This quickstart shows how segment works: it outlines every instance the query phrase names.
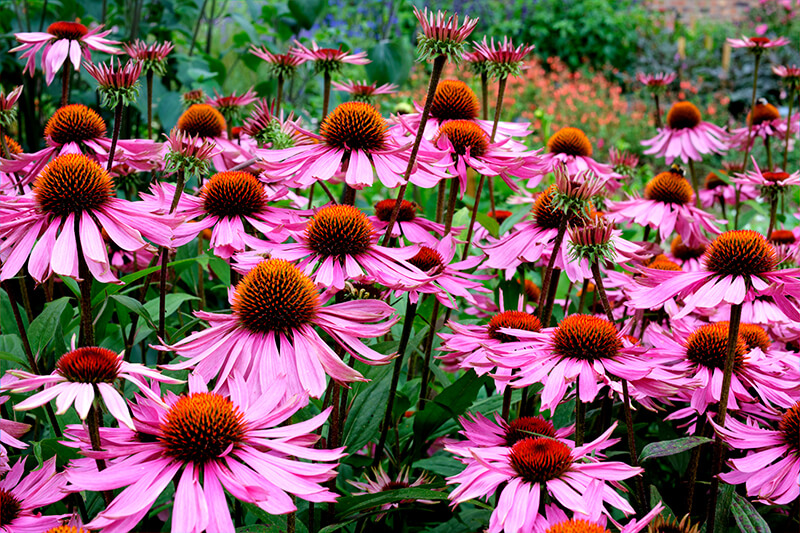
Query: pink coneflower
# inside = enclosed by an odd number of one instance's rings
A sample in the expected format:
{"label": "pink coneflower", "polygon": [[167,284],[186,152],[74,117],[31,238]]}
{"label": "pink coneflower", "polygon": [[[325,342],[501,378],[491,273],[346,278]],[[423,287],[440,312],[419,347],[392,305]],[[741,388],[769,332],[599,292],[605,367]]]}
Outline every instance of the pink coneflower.
{"label": "pink coneflower", "polygon": [[465,260],[453,263],[453,259],[456,253],[456,241],[452,235],[448,235],[432,247],[424,245],[413,248],[418,250],[414,256],[406,260],[428,276],[427,280],[419,286],[409,289],[401,285],[397,293],[408,292],[409,299],[412,303],[418,301],[420,294],[431,294],[443,305],[452,309],[456,308],[456,298],[461,298],[473,305],[477,305],[472,291],[487,293],[491,292],[481,284],[480,280],[491,279],[493,275],[477,275],[468,273],[484,259],[479,256],[470,256]]}
{"label": "pink coneflower", "polygon": [[653,93],[661,94],[666,91],[667,87],[677,78],[677,74],[673,72],[669,73],[660,72],[653,74],[646,74],[642,72],[636,72],[636,79],[645,86],[646,89]]}
{"label": "pink coneflower", "polygon": [[485,37],[481,43],[475,43],[474,47],[477,53],[481,54],[487,62],[488,73],[494,77],[499,78],[505,78],[511,76],[518,76],[524,68],[523,62],[526,57],[534,50],[535,46],[526,44],[515,47],[510,39],[506,36],[501,43],[495,44],[493,37],[489,43]]}
{"label": "pink coneflower", "polygon": [[291,77],[295,72],[298,66],[308,60],[295,54],[291,50],[285,54],[275,54],[266,49],[265,47],[259,48],[252,46],[249,52],[265,61],[269,66],[271,73],[273,77],[286,79]]}
{"label": "pink coneflower", "polygon": [[397,92],[398,86],[394,84],[389,83],[378,86],[377,82],[369,83],[365,81],[358,81],[348,80],[343,83],[333,82],[333,89],[339,91],[351,94],[354,101],[373,103],[374,96],[390,94]]}
{"label": "pink coneflower", "polygon": [[309,433],[321,426],[329,415],[330,409],[300,424],[289,424],[290,417],[307,403],[301,396],[285,400],[285,381],[275,379],[264,394],[257,394],[238,378],[232,386],[230,398],[208,391],[199,379],[190,376],[188,394],[179,396],[168,392],[163,403],[140,397],[134,409],[135,432],[125,428],[108,428],[101,436],[104,452],[91,452],[87,433],[81,426],[70,426],[65,433],[87,455],[105,459],[107,467],[101,474],[93,460],[76,461],[66,475],[74,490],[103,491],[128,487],[85,527],[92,529],[129,531],[144,517],[164,490],[174,479],[176,487],[171,519],[173,530],[188,533],[207,531],[234,533],[234,528],[223,488],[236,499],[254,504],[269,514],[285,514],[297,509],[289,494],[314,502],[334,502],[337,496],[321,485],[335,476],[335,461],[343,456],[343,448],[328,450],[312,448],[319,436]]}
{"label": "pink coneflower", "polygon": [[731,45],[732,48],[745,48],[752,53],[757,54],[761,54],[767,49],[779,47],[789,44],[790,40],[785,37],[779,37],[775,39],[771,39],[767,37],[759,36],[748,37],[742,36],[742,39],[727,38],[727,42]]}
{"label": "pink coneflower", "polygon": [[[319,286],[339,290],[343,289],[347,280],[372,280],[386,286],[417,286],[429,279],[426,275],[405,261],[417,253],[412,249],[390,249],[377,245],[378,237],[367,216],[357,208],[347,205],[332,205],[320,208],[303,229],[294,234],[294,243],[275,244],[265,251],[275,257],[298,262],[298,267]],[[253,260],[256,256],[243,254],[237,257],[237,268],[247,270],[254,265]],[[260,255],[263,251],[256,249],[256,254]]]}
{"label": "pink coneflower", "polygon": [[[727,352],[727,344],[729,333],[729,323],[704,324],[696,329],[676,320],[671,322],[673,330],[669,332],[654,324],[648,332],[648,341],[653,345],[649,352],[650,356],[679,375],[692,376],[694,383],[689,387],[675,381],[679,391],[673,398],[685,402],[688,406],[669,415],[668,419],[678,419],[702,415],[719,404],[721,397],[721,386]],[[782,376],[784,368],[776,357],[764,353],[760,347],[750,347],[741,334],[734,348],[734,364],[727,410],[740,410],[744,405],[759,402],[786,407],[795,403],[789,392],[794,385],[790,379]]]}
{"label": "pink coneflower", "polygon": [[45,461],[40,468],[25,475],[25,458],[21,458],[4,476],[0,483],[0,528],[3,533],[27,533],[45,531],[59,525],[69,515],[44,515],[33,512],[38,508],[43,507],[63,499],[66,495],[66,480],[63,474],[56,472],[56,456]]}
{"label": "pink coneflower", "polygon": [[53,273],[78,279],[78,239],[83,257],[95,279],[105,283],[119,281],[111,271],[106,246],[101,233],[103,229],[120,248],[131,251],[149,247],[143,236],[161,245],[168,245],[172,234],[170,227],[171,220],[152,215],[133,203],[115,197],[115,188],[111,176],[95,162],[82,154],[68,154],[58,157],[48,164],[34,183],[33,190],[25,195],[0,202],[1,237],[0,255],[8,254],[0,270],[0,279],[4,280],[14,277],[28,259],[28,270],[35,280],[42,282]]}
{"label": "pink coneflower", "polygon": [[728,149],[727,143],[728,135],[722,128],[707,122],[702,121],[702,116],[698,108],[690,102],[683,101],[674,103],[667,115],[666,127],[660,129],[656,137],[640,142],[644,146],[650,147],[643,154],[654,155],[665,158],[667,164],[671,164],[678,156],[685,164],[690,160],[701,161],[703,154],[714,153],[721,154]]}
{"label": "pink coneflower", "polygon": [[165,143],[168,152],[164,156],[166,172],[182,171],[189,174],[197,174],[201,175],[207,173],[210,165],[210,160],[219,154],[219,150],[213,142],[174,127],[170,132]]}
{"label": "pink coneflower", "polygon": [[[659,513],[665,509],[660,501],[656,506],[640,519],[632,519],[623,525],[615,521],[613,517],[602,516],[595,520],[588,520],[574,513],[573,518],[569,519],[566,513],[555,504],[546,504],[544,514],[540,516],[529,533],[611,533],[607,526],[608,519],[612,522],[619,533],[638,533],[661,519]],[[673,523],[663,521],[667,527],[663,529],[648,529],[648,533],[664,533],[668,532],[681,533],[698,533],[696,528],[692,531],[679,527],[676,522],[674,527],[668,527]]]}
{"label": "pink coneflower", "polygon": [[185,133],[215,144],[220,152],[213,159],[215,167],[221,170],[234,167],[239,158],[250,158],[249,154],[244,154],[241,146],[229,139],[226,132],[228,124],[221,112],[211,105],[203,103],[201,104],[193,104],[179,117],[176,128]]}
{"label": "pink coneflower", "polygon": [[608,202],[608,216],[611,220],[631,222],[658,230],[661,240],[666,241],[675,230],[687,245],[695,246],[709,241],[704,232],[718,236],[721,232],[718,226],[720,222],[711,215],[695,206],[695,195],[691,185],[684,176],[682,168],[672,168],[667,171],[659,173],[646,184],[644,198],[632,198],[624,201]]}
{"label": "pink coneflower", "polygon": [[[377,494],[386,491],[420,486],[429,483],[431,480],[424,473],[417,478],[414,482],[410,482],[410,472],[408,468],[404,469],[393,479],[386,474],[381,465],[377,469],[373,469],[374,480],[367,477],[365,482],[360,482],[348,480],[351,485],[363,491],[353,493],[354,496],[370,494]],[[431,500],[415,499],[409,499],[393,503],[389,503],[381,505],[380,509],[384,511],[394,508],[399,508],[400,504],[416,502],[424,504],[433,504],[437,502]],[[378,521],[385,516],[385,513],[380,513],[375,517]]]}
{"label": "pink coneflower", "polygon": [[390,318],[394,310],[384,302],[377,300],[351,301],[326,306],[313,282],[295,266],[284,260],[270,259],[261,262],[248,273],[230,294],[232,314],[220,314],[197,311],[196,316],[209,322],[211,327],[191,335],[172,346],[161,346],[157,348],[173,351],[189,360],[165,367],[171,370],[193,368],[207,382],[216,378],[215,391],[228,386],[233,371],[238,370],[250,383],[259,385],[266,391],[281,374],[287,375],[289,395],[307,391],[315,398],[325,392],[327,374],[339,382],[364,381],[363,375],[344,363],[315,330],[314,325],[333,338],[335,342],[356,358],[369,364],[382,364],[393,357],[376,353],[359,339],[378,337],[387,333],[398,317]]}
{"label": "pink coneflower", "polygon": [[[621,177],[610,165],[600,163],[592,158],[593,149],[590,141],[586,135],[581,129],[573,127],[564,127],[552,135],[548,141],[546,153],[542,155],[543,174],[554,171],[560,162],[566,164],[567,170],[570,175],[575,175],[582,172],[591,171],[598,177],[605,181],[607,186],[612,192],[620,187],[617,179]],[[528,182],[528,187],[535,187],[538,182],[532,180]]]}
{"label": "pink coneflower", "polygon": [[174,45],[169,42],[147,44],[146,42],[137,39],[134,43],[124,43],[123,47],[127,55],[138,62],[142,64],[142,71],[146,73],[152,72],[161,76],[166,75],[166,59],[170,52],[174,49]]}
{"label": "pink coneflower", "polygon": [[541,323],[536,316],[523,310],[521,300],[516,310],[506,310],[501,307],[500,311],[483,324],[461,324],[451,320],[446,324],[454,332],[450,334],[442,333],[438,335],[444,340],[440,348],[445,354],[437,357],[448,367],[457,367],[463,369],[473,369],[479,375],[483,375],[497,368],[493,376],[498,391],[504,391],[512,372],[510,367],[498,366],[495,359],[502,347],[506,354],[523,345],[515,335],[504,333],[503,329],[521,330],[536,333],[540,332],[542,328]]}
{"label": "pink coneflower", "polygon": [[228,123],[240,119],[243,112],[243,108],[257,100],[256,94],[251,86],[243,95],[237,95],[235,91],[230,95],[222,96],[214,90],[215,98],[209,98],[206,103],[214,107],[220,111]]}
{"label": "pink coneflower", "polygon": [[624,176],[633,177],[634,174],[639,163],[639,157],[637,154],[624,150],[620,151],[616,147],[612,147],[609,151],[609,162],[615,172]]}
{"label": "pink coneflower", "polygon": [[497,505],[491,516],[488,533],[520,533],[530,531],[540,515],[542,499],[549,497],[573,512],[582,514],[593,520],[599,519],[602,514],[607,514],[606,503],[630,515],[634,509],[610,485],[641,473],[643,469],[631,467],[621,462],[602,462],[588,456],[592,453],[607,448],[619,440],[609,438],[616,425],[614,424],[596,440],[581,447],[573,448],[568,441],[546,437],[531,437],[520,440],[509,448],[473,448],[472,453],[476,460],[470,463],[462,473],[448,478],[448,484],[461,484],[449,494],[454,504],[491,495],[503,484]]}
{"label": "pink coneflower", "polygon": [[551,421],[538,416],[523,416],[508,422],[501,417],[499,413],[494,412],[494,423],[481,413],[469,413],[465,416],[459,417],[459,422],[463,429],[460,433],[466,440],[460,441],[448,440],[446,445],[449,452],[453,453],[461,462],[468,464],[475,460],[470,449],[493,447],[510,447],[524,439],[532,437],[543,437],[564,439],[571,434],[573,428],[562,428],[556,429]]}
{"label": "pink coneflower", "polygon": [[115,386],[118,379],[128,381],[139,389],[145,395],[156,401],[161,401],[152,391],[144,378],[164,383],[180,383],[180,381],[162,375],[157,371],[142,365],[129,363],[123,360],[122,355],[107,349],[94,346],[75,348],[73,339],[72,350],[60,357],[52,374],[43,376],[20,370],[10,370],[9,373],[20,379],[8,384],[4,384],[0,389],[16,393],[29,392],[44,386],[44,390],[14,405],[14,410],[29,410],[41,406],[55,398],[58,409],[55,414],[64,414],[73,403],[81,420],[85,420],[96,397],[101,396],[106,407],[111,415],[121,423],[133,429],[133,425],[127,405]]}
{"label": "pink coneflower", "polygon": [[787,120],[781,118],[779,110],[763,98],[759,98],[754,107],[747,115],[747,125],[733,130],[729,141],[730,147],[741,151],[752,149],[753,144],[758,137],[764,140],[774,138],[785,141],[787,135],[795,135],[800,127],[800,114],[795,114]]}
{"label": "pink coneflower", "polygon": [[[403,199],[391,237],[396,238],[402,237],[411,244],[421,244],[431,247],[436,245],[444,235],[444,225],[426,219],[418,215],[419,205]],[[377,234],[383,233],[388,223],[392,210],[396,203],[396,199],[386,199],[375,203],[375,215],[369,218]],[[451,234],[455,237],[462,231],[463,227],[451,229]]]}
{"label": "pink coneflower", "polygon": [[671,241],[670,246],[665,255],[667,259],[674,262],[680,266],[682,270],[695,272],[701,270],[703,266],[702,261],[702,257],[705,253],[707,248],[707,243],[702,243],[695,246],[689,246],[684,243],[680,235],[676,235]]}
{"label": "pink coneflower", "polygon": [[[301,134],[319,142],[280,150],[259,151],[260,165],[266,170],[267,179],[279,179],[288,186],[308,187],[317,180],[327,181],[342,172],[347,185],[355,189],[361,189],[373,185],[375,173],[382,184],[390,188],[399,186],[408,163],[409,152],[388,130],[388,125],[374,106],[363,102],[347,102],[336,107],[322,122],[319,135],[299,128]],[[422,150],[417,160],[417,169],[411,176],[412,181],[419,180],[423,183],[435,183],[445,176],[444,171],[428,164],[440,158],[440,154]]]}
{"label": "pink coneflower", "polygon": [[360,52],[352,54],[342,50],[341,45],[338,49],[328,48],[321,48],[313,40],[311,49],[307,48],[297,40],[294,40],[295,47],[288,52],[295,57],[307,61],[313,61],[316,72],[338,72],[341,68],[343,64],[350,64],[363,65],[371,62],[367,57],[367,52]]}
{"label": "pink coneflower", "polygon": [[98,89],[103,98],[103,107],[114,108],[120,104],[127,106],[134,104],[139,92],[138,80],[142,71],[142,63],[136,61],[128,60],[123,67],[118,58],[115,66],[113,59],[108,62],[97,65],[84,61],[84,67],[88,74],[98,82]]}
{"label": "pink coneflower", "polygon": [[725,427],[713,426],[725,442],[734,449],[745,450],[752,450],[747,456],[729,460],[732,471],[720,474],[720,478],[726,483],[731,484],[745,483],[748,496],[768,505],[782,505],[791,503],[797,499],[800,491],[800,486],[797,481],[800,474],[800,403],[796,403],[781,413],[776,429],[760,427],[752,418],[745,423],[740,422],[733,417],[726,418]]}
{"label": "pink coneflower", "polygon": [[500,365],[520,370],[513,377],[512,385],[516,388],[522,388],[535,383],[542,383],[544,387],[541,394],[541,407],[553,411],[567,393],[568,385],[580,378],[577,393],[582,403],[594,401],[601,389],[615,378],[633,381],[646,377],[651,372],[651,366],[642,356],[644,352],[641,346],[626,345],[613,323],[605,319],[587,315],[570,315],[562,320],[558,327],[545,329],[541,333],[522,335],[519,340],[531,342],[526,348],[516,350],[512,353],[503,353],[502,349],[498,358],[490,357]]}
{"label": "pink coneflower", "polygon": [[781,287],[783,291],[768,291],[784,314],[794,320],[800,320],[800,314],[787,296],[800,297],[800,269],[777,270],[777,260],[775,250],[760,233],[750,230],[733,230],[719,235],[708,247],[702,259],[704,269],[696,272],[680,272],[643,268],[645,276],[636,280],[645,287],[631,296],[634,306],[641,309],[647,309],[660,304],[673,297],[683,298],[684,308],[672,318],[681,318],[698,308],[713,309],[723,302],[733,305],[748,301],[770,289],[771,284]]}
{"label": "pink coneflower", "polygon": [[[224,171],[215,174],[206,181],[197,196],[183,194],[174,212],[189,221],[176,228],[174,232],[173,246],[181,246],[196,238],[201,231],[210,228],[212,232],[209,245],[220,258],[229,259],[234,253],[244,251],[249,240],[258,240],[246,231],[246,226],[254,228],[274,240],[282,241],[289,237],[285,230],[272,237],[272,232],[281,231],[284,224],[298,224],[302,222],[296,211],[272,206],[268,204],[286,196],[285,188],[277,194],[269,194],[264,185],[253,174],[243,171]],[[167,215],[170,211],[176,187],[170,184],[161,183],[151,186],[151,195],[142,195],[149,204],[149,212]]]}
{"label": "pink coneflower", "polygon": [[515,178],[529,179],[529,183],[542,175],[538,151],[523,151],[507,145],[508,139],[491,144],[489,135],[475,122],[466,120],[451,120],[441,125],[434,139],[434,146],[446,154],[438,165],[447,168],[453,176],[458,178],[461,193],[467,189],[467,169],[470,168],[479,174],[487,176],[499,176],[513,190],[519,190]]}
{"label": "pink coneflower", "polygon": [[464,42],[474,29],[478,22],[477,18],[471,19],[465,16],[461,24],[457,13],[448,17],[446,11],[429,12],[426,6],[422,12],[414,5],[414,14],[420,23],[422,31],[418,35],[418,59],[422,61],[440,56],[446,56],[452,63],[458,63],[462,56],[465,46]]}
{"label": "pink coneflower", "polygon": [[[13,160],[0,162],[0,170],[26,174],[21,183],[26,185],[33,181],[52,158],[60,155],[82,153],[105,166],[112,146],[112,139],[106,137],[107,128],[104,121],[97,112],[81,104],[71,104],[59,108],[48,121],[43,132],[48,146],[37,152],[15,156]],[[140,171],[149,171],[160,167],[161,144],[145,139],[124,139],[118,141],[115,149],[113,174],[116,167],[123,164]]]}
{"label": "pink coneflower", "polygon": [[30,32],[16,33],[15,38],[23,44],[11,49],[10,52],[25,51],[20,57],[27,60],[24,72],[30,71],[32,77],[35,70],[35,58],[37,53],[44,48],[41,65],[45,72],[47,85],[52,82],[56,74],[68,57],[77,72],[80,67],[81,57],[91,60],[91,50],[104,52],[110,54],[120,54],[121,50],[112,46],[121,43],[104,38],[113,30],[101,31],[102,25],[90,30],[85,26],[77,22],[60,21],[52,24],[48,27],[47,32]]}
{"label": "pink coneflower", "polygon": [[5,129],[13,125],[17,113],[16,104],[20,96],[23,89],[22,85],[16,87],[10,92],[6,94],[0,90],[0,129]]}
{"label": "pink coneflower", "polygon": [[758,187],[763,198],[770,200],[775,197],[779,197],[786,193],[790,187],[800,185],[800,172],[789,173],[780,171],[776,172],[762,171],[753,158],[754,170],[748,171],[743,174],[738,174],[732,179],[736,183],[753,187]]}
{"label": "pink coneflower", "polygon": [[[424,138],[431,140],[435,138],[441,126],[452,120],[473,121],[486,133],[487,137],[491,135],[493,127],[493,120],[480,120],[480,102],[473,90],[464,82],[460,80],[446,79],[440,81],[436,87],[424,133]],[[499,121],[495,139],[499,141],[509,137],[523,137],[529,134],[529,123]],[[409,132],[416,133],[422,116],[423,106],[415,102],[414,107],[416,112],[407,114],[395,119],[406,127]],[[523,145],[512,142],[511,146],[524,150]]]}

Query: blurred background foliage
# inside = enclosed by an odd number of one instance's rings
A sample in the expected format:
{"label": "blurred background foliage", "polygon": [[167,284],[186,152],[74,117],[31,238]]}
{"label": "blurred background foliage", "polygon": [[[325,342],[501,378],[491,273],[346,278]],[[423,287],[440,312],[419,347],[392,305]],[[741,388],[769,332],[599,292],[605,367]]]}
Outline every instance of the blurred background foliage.
{"label": "blurred background foliage", "polygon": [[[181,110],[180,94],[192,89],[240,94],[252,86],[260,97],[274,97],[275,81],[267,76],[266,64],[248,52],[251,45],[264,46],[275,52],[285,52],[295,40],[368,53],[372,63],[366,66],[347,66],[339,77],[400,84],[401,93],[382,102],[385,113],[424,94],[428,67],[413,61],[417,25],[411,6],[447,9],[481,18],[473,38],[510,36],[514,41],[536,44],[535,55],[525,76],[509,84],[506,118],[533,121],[536,140],[544,140],[551,129],[571,124],[584,128],[601,150],[614,146],[625,148],[637,145],[647,121],[633,119],[648,117],[650,102],[635,80],[636,71],[679,73],[664,101],[666,110],[675,99],[688,99],[697,104],[709,120],[722,125],[741,121],[751,86],[753,62],[746,52],[725,50],[725,38],[765,31],[768,36],[800,34],[800,17],[785,1],[765,0],[738,25],[712,18],[687,24],[672,13],[654,11],[635,0],[459,0],[455,2],[411,0],[291,0],[277,1],[233,0],[1,0],[0,5],[0,74],[4,91],[24,82],[19,137],[29,151],[41,145],[41,129],[57,103],[59,83],[46,87],[40,77],[23,76],[19,55],[7,53],[15,45],[14,32],[43,31],[54,21],[77,19],[90,26],[104,21],[116,40],[172,41],[175,45],[167,75],[156,83],[154,101],[156,119],[164,132],[173,127]],[[321,102],[321,82],[307,64],[287,86],[287,106],[311,122]],[[800,64],[796,46],[787,46],[762,60],[761,95],[780,104],[786,95],[769,69],[772,64]],[[83,71],[73,94],[73,101],[95,105],[98,100],[87,75]],[[127,117],[122,134],[134,137],[143,128],[144,98]],[[465,78],[465,68],[451,69],[449,76]],[[347,94],[334,92],[333,105],[347,99]]]}

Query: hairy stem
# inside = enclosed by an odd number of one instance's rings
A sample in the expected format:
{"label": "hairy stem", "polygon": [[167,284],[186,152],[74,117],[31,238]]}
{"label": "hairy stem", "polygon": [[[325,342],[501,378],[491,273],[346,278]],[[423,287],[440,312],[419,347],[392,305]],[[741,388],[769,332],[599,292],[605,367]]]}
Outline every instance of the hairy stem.
{"label": "hairy stem", "polygon": [[439,299],[435,299],[431,315],[428,334],[426,340],[424,361],[422,371],[422,377],[420,395],[417,407],[418,411],[424,410],[425,405],[425,401],[427,397],[430,377],[430,368],[433,344],[435,336],[437,322],[440,305]]}
{"label": "hairy stem", "polygon": [[112,168],[117,144],[119,137],[124,107],[123,103],[119,102],[115,108],[114,125],[112,140],[110,149],[108,155],[107,170],[110,174]]}
{"label": "hairy stem", "polygon": [[543,327],[549,327],[550,314],[545,315],[546,307],[552,309],[552,303],[550,300],[550,287],[556,260],[562,244],[566,231],[568,217],[566,213],[562,213],[552,250],[545,273],[543,278],[538,308],[539,314],[539,318]]}
{"label": "hairy stem", "polygon": [[148,69],[146,76],[147,100],[147,113],[148,139],[152,139],[153,133],[152,120],[153,122],[152,111],[153,83],[154,73],[152,69]]}

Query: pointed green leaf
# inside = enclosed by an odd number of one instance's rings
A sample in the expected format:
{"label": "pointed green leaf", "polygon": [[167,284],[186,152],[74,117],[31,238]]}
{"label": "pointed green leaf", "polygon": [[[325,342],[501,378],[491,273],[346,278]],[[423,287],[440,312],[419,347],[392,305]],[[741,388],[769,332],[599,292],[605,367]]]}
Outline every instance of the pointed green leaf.
{"label": "pointed green leaf", "polygon": [[642,450],[639,459],[640,462],[651,458],[675,455],[712,441],[710,438],[693,436],[673,440],[656,442],[647,444]]}

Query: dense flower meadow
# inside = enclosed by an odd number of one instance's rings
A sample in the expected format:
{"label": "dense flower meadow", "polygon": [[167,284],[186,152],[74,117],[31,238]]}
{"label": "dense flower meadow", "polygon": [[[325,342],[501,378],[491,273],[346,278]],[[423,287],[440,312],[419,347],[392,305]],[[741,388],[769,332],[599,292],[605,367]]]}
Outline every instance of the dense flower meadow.
{"label": "dense flower meadow", "polygon": [[[719,124],[711,106],[695,104],[690,83],[672,101],[675,72],[639,73],[638,82],[653,104],[630,104],[602,73],[569,73],[560,61],[532,62],[533,46],[498,36],[472,40],[478,19],[413,8],[419,26],[417,60],[425,69],[424,87],[411,106],[380,105],[398,86],[343,78],[342,67],[369,64],[368,54],[297,41],[286,51],[253,46],[251,55],[267,64],[276,90],[271,98],[195,90],[181,94],[184,110],[168,134],[159,135],[152,114],[153,80],[166,75],[171,42],[113,41],[112,30],[71,21],[54,22],[45,31],[17,33],[15,53],[29,75],[62,89],[60,103],[44,126],[44,149],[26,153],[14,137],[22,85],[0,91],[0,410],[0,532],[287,532],[692,533],[797,531],[800,511],[800,235],[797,210],[800,67],[765,64],[766,52],[790,44],[785,36],[744,36],[727,41],[752,62],[752,95],[744,123]],[[289,109],[284,94],[303,63],[311,64],[323,89],[322,109]],[[126,139],[121,133],[126,110],[144,96],[147,102],[147,136]],[[96,80],[98,109],[71,101],[76,71]],[[764,77],[777,79],[788,96],[788,111],[778,108],[758,93]],[[625,122],[640,136],[621,151],[609,128]],[[346,93],[350,101],[333,105],[331,91]]]}

